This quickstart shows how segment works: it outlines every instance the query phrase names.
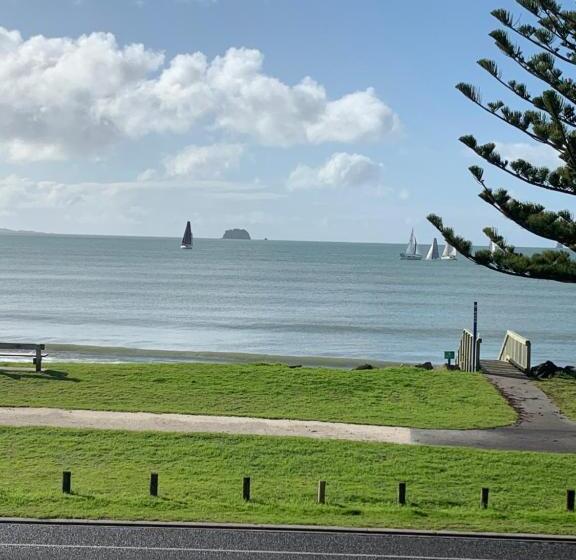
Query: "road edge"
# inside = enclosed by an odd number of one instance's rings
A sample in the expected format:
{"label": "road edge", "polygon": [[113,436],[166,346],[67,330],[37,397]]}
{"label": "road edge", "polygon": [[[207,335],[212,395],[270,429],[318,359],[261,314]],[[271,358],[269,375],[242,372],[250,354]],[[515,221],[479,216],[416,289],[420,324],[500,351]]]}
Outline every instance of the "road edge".
{"label": "road edge", "polygon": [[419,530],[413,529],[356,527],[301,525],[279,525],[203,522],[175,522],[120,520],[104,519],[97,520],[87,519],[62,519],[58,518],[50,519],[10,517],[0,517],[0,524],[60,525],[100,526],[105,527],[131,527],[210,529],[224,529],[254,531],[259,531],[337,533],[373,534],[380,535],[433,536],[459,538],[487,538],[492,539],[515,540],[559,541],[576,544],[576,535],[565,535],[521,533],[478,532],[468,531],[434,530]]}

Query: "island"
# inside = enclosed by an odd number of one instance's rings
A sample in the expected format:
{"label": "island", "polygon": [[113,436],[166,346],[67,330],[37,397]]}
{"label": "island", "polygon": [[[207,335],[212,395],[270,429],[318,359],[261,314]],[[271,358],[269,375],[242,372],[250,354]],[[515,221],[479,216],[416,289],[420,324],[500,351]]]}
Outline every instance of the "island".
{"label": "island", "polygon": [[235,228],[236,229],[232,229],[226,230],[223,236],[223,239],[239,239],[250,240],[251,238],[248,230]]}

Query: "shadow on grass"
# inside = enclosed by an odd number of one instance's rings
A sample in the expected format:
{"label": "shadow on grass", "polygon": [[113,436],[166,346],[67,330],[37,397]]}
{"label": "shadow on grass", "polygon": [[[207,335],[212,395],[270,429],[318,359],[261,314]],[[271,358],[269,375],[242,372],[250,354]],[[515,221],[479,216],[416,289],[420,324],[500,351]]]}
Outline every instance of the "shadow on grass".
{"label": "shadow on grass", "polygon": [[0,375],[14,380],[31,379],[40,379],[53,381],[57,381],[80,382],[81,380],[77,378],[69,377],[67,372],[55,370],[46,370],[40,373],[24,370],[18,370],[18,368],[12,368],[0,367]]}

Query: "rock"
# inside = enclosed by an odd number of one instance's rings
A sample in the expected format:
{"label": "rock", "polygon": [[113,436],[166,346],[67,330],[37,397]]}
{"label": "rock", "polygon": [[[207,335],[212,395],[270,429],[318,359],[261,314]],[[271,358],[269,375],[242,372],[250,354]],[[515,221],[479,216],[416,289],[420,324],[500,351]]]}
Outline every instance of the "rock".
{"label": "rock", "polygon": [[291,369],[300,368],[304,367],[300,364],[296,364],[295,365],[291,365],[287,366]]}
{"label": "rock", "polygon": [[553,362],[548,360],[531,368],[527,376],[539,379],[547,379],[553,377],[563,369],[558,366]]}
{"label": "rock", "polygon": [[428,361],[421,364],[416,364],[415,367],[418,368],[427,370],[431,370],[435,368],[434,367],[432,363]]}
{"label": "rock", "polygon": [[249,240],[251,239],[250,235],[247,230],[235,228],[236,229],[232,229],[226,230],[223,236],[223,239],[240,239]]}
{"label": "rock", "polygon": [[563,367],[557,366],[553,361],[546,361],[531,368],[531,369],[527,376],[539,379],[548,379],[554,377],[555,375],[562,374],[571,377],[576,377],[576,368],[573,366],[567,366]]}
{"label": "rock", "polygon": [[375,368],[371,365],[372,364],[367,363],[356,366],[353,370],[370,370]]}

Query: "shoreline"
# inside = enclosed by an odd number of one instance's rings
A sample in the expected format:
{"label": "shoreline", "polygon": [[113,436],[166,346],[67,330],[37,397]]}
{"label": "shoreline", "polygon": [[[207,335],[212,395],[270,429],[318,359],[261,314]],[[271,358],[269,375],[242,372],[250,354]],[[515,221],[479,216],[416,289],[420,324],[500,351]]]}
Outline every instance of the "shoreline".
{"label": "shoreline", "polygon": [[377,368],[404,365],[412,365],[411,362],[390,361],[366,358],[323,356],[304,356],[257,353],[174,350],[148,349],[113,346],[103,346],[48,343],[46,349],[48,356],[44,361],[48,363],[53,362],[111,362],[122,363],[145,362],[172,363],[172,362],[245,364],[252,363],[281,363],[291,366],[341,368],[352,368],[368,363]]}

